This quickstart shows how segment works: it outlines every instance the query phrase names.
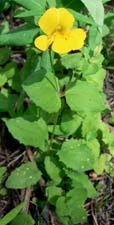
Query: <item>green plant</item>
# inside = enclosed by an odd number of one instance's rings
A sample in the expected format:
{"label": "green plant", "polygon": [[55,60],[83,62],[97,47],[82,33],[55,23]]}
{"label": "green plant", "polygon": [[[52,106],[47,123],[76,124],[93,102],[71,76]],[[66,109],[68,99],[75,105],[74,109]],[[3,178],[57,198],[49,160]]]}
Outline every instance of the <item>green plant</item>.
{"label": "green plant", "polygon": [[[19,17],[25,19],[25,23],[9,33],[2,33],[0,37],[0,45],[19,46],[24,46],[24,50],[26,54],[26,60],[22,68],[19,68],[17,64],[10,59],[11,51],[2,47],[0,55],[0,65],[3,65],[0,71],[0,83],[1,87],[0,98],[0,112],[8,112],[8,117],[2,114],[1,117],[12,136],[27,147],[35,147],[35,166],[32,162],[28,162],[15,169],[8,178],[6,182],[6,188],[21,189],[37,185],[42,176],[45,181],[45,192],[47,200],[54,208],[60,220],[67,225],[86,221],[87,217],[87,213],[84,207],[85,201],[89,198],[96,198],[98,194],[88,175],[91,170],[96,172],[97,175],[102,175],[105,171],[113,175],[113,166],[111,159],[114,154],[114,134],[109,130],[108,126],[102,119],[102,114],[110,111],[109,107],[106,101],[106,97],[103,91],[103,84],[106,73],[104,66],[104,56],[102,51],[103,47],[104,15],[103,1],[99,0],[94,1],[86,0],[78,1],[78,4],[74,1],[55,1],[47,0],[37,1],[15,0],[9,2],[18,3],[20,7],[15,13],[15,17]],[[55,53],[49,49],[43,52],[35,48],[34,43],[35,38],[41,32],[37,25],[37,21],[45,11],[47,7],[59,7],[66,8],[73,15],[76,20],[75,27],[79,26],[85,28],[87,35],[84,47],[78,52],[76,51],[61,55]],[[11,225],[17,224],[16,218],[22,222],[20,214],[17,216],[21,208],[11,219]],[[26,97],[29,99],[25,109],[24,104]],[[23,220],[28,220],[27,216],[23,215]],[[3,218],[0,223],[6,225]],[[32,219],[30,225],[35,224]],[[83,12],[87,12],[85,16]],[[104,32],[104,36],[108,34]]]}

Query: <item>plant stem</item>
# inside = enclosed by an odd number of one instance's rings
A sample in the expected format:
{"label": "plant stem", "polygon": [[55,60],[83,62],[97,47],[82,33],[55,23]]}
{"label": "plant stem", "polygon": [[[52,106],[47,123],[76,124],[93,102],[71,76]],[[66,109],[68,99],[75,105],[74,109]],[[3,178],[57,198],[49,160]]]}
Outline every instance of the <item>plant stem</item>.
{"label": "plant stem", "polygon": [[[53,63],[54,57],[52,55],[53,51],[52,53],[51,49],[49,49],[50,61],[52,69],[52,71],[54,75],[55,82],[56,86],[56,91],[59,92],[59,90],[60,86],[57,78],[56,77]],[[53,128],[51,136],[49,146],[49,150],[51,148],[53,141],[55,133],[55,131],[58,119],[59,114],[59,110],[57,113],[54,121]]]}
{"label": "plant stem", "polygon": [[59,114],[59,110],[56,115],[55,122],[54,120],[53,128],[50,140],[50,142],[49,146],[51,147],[52,145],[55,133],[55,131],[56,127]]}

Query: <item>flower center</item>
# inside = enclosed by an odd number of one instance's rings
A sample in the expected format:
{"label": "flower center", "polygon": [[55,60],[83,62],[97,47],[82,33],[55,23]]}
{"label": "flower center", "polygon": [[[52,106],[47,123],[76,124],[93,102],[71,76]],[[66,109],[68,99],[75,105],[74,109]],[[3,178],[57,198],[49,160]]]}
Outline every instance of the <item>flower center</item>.
{"label": "flower center", "polygon": [[61,32],[63,31],[61,30],[63,30],[61,25],[57,25],[56,30],[56,31]]}

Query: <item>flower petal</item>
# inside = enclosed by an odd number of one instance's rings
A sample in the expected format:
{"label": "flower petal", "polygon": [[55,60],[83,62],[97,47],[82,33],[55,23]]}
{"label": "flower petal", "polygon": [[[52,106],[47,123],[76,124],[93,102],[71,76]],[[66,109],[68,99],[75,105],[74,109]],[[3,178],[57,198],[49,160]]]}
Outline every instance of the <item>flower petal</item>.
{"label": "flower petal", "polygon": [[58,10],[57,8],[57,11],[59,19],[59,24],[64,32],[66,29],[66,31],[71,29],[73,25],[74,21],[74,18],[72,14],[67,10],[63,8],[59,8]]}
{"label": "flower petal", "polygon": [[57,9],[55,8],[51,8],[49,9],[48,9],[40,19],[38,23],[42,31],[48,35],[54,34],[53,33],[56,29],[56,28],[58,25],[58,16]]}
{"label": "flower petal", "polygon": [[82,48],[84,44],[84,41],[86,37],[86,33],[83,29],[79,28],[71,30],[70,35],[71,49],[72,50],[78,50]]}
{"label": "flower petal", "polygon": [[36,38],[34,43],[37,48],[43,51],[47,50],[49,46],[52,42],[52,40],[47,37],[49,36],[43,35],[40,36]]}
{"label": "flower petal", "polygon": [[55,36],[52,46],[52,50],[57,53],[62,54],[69,53],[67,52],[71,51],[71,44],[69,40],[69,37],[67,35],[63,35],[59,33],[58,32]]}

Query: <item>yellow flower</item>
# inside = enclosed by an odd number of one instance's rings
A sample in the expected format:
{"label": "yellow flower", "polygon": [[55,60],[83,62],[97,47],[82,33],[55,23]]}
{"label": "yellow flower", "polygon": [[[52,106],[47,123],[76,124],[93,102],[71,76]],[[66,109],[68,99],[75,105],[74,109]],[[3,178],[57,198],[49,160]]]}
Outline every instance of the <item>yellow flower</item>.
{"label": "yellow flower", "polygon": [[35,46],[39,49],[43,51],[47,50],[51,45],[53,51],[58,53],[61,54],[67,53],[71,51],[72,50],[78,50],[82,48],[84,44],[84,41],[86,37],[86,34],[84,30],[80,28],[78,28],[72,29],[73,24],[74,22],[74,18],[72,14],[65,9],[63,8],[49,8],[40,19],[38,23],[41,29],[45,34],[40,36],[35,39]]}

